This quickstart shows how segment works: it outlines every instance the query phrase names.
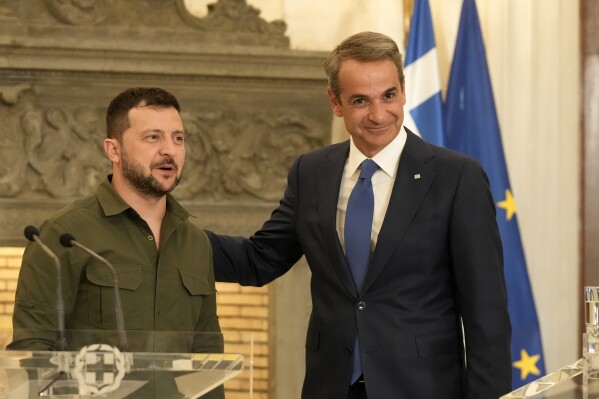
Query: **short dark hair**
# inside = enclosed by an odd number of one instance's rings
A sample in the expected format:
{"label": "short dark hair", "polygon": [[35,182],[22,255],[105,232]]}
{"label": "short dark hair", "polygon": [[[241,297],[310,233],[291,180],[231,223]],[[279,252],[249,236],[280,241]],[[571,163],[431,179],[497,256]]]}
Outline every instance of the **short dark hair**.
{"label": "short dark hair", "polygon": [[181,111],[179,103],[175,96],[163,89],[152,87],[148,88],[144,87],[138,87],[136,88],[130,88],[117,95],[109,104],[106,117],[107,137],[117,139],[120,143],[122,140],[123,132],[130,127],[128,115],[129,110],[141,106],[153,106],[163,108],[173,107],[179,112]]}
{"label": "short dark hair", "polygon": [[330,54],[325,61],[324,66],[325,72],[328,78],[329,86],[338,99],[341,91],[339,79],[339,73],[342,62],[349,59],[353,59],[357,61],[364,62],[386,60],[392,61],[396,66],[402,90],[404,86],[404,77],[402,56],[395,41],[389,37],[383,34],[374,32],[360,32],[349,37],[340,43]]}

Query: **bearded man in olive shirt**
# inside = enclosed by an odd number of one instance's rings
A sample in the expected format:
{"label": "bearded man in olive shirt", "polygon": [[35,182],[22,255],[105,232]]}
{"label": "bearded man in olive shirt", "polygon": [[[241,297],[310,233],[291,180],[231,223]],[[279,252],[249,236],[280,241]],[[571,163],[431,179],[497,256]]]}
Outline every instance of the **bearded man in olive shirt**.
{"label": "bearded man in olive shirt", "polygon": [[[104,142],[105,153],[112,162],[113,174],[100,184],[95,194],[72,203],[45,222],[40,229],[40,237],[58,256],[62,265],[62,282],[65,310],[65,328],[70,331],[115,329],[113,278],[107,266],[81,249],[61,247],[59,237],[65,233],[71,233],[76,240],[108,260],[117,271],[126,331],[155,331],[144,339],[129,339],[128,350],[159,352],[223,352],[223,343],[217,316],[211,246],[204,232],[188,220],[189,214],[169,194],[179,183],[185,159],[185,135],[178,102],[172,94],[157,88],[136,88],[124,91],[110,102],[107,114],[107,137]],[[55,334],[47,333],[56,329],[56,271],[48,257],[36,243],[30,243],[25,250],[17,287],[13,321],[15,336],[8,349],[56,350]],[[177,339],[178,334],[172,334],[170,340],[163,331],[208,333],[216,339]]]}

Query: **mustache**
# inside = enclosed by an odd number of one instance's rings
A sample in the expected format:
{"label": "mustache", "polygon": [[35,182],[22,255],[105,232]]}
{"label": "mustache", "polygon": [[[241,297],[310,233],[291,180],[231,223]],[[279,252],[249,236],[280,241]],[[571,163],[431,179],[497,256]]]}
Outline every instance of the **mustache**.
{"label": "mustache", "polygon": [[160,161],[152,164],[151,165],[152,168],[158,168],[169,167],[169,166],[176,170],[180,169],[179,168],[178,165],[174,159],[170,157],[167,157]]}

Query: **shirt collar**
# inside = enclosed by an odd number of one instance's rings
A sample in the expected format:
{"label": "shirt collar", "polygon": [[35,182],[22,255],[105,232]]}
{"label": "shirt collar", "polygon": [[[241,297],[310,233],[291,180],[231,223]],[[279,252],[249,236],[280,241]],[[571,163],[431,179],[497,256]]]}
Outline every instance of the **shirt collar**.
{"label": "shirt collar", "polygon": [[[96,192],[97,199],[104,212],[105,216],[112,216],[123,212],[129,209],[132,209],[120,196],[111,185],[112,175],[111,173],[107,178],[101,182]],[[188,218],[190,215],[170,194],[167,194],[167,211],[184,220]]]}
{"label": "shirt collar", "polygon": [[[382,171],[386,173],[389,177],[394,178],[398,168],[399,160],[407,139],[407,135],[402,125],[400,129],[399,134],[385,147],[372,158],[377,164]],[[350,176],[354,174],[362,162],[367,158],[355,145],[352,138],[350,138],[350,148],[348,160],[348,167],[351,172]]]}
{"label": "shirt collar", "polygon": [[118,195],[114,189],[111,184],[112,174],[108,175],[107,179],[103,180],[99,186],[96,192],[96,196],[98,201],[104,212],[105,216],[112,216],[124,212],[131,207]]}

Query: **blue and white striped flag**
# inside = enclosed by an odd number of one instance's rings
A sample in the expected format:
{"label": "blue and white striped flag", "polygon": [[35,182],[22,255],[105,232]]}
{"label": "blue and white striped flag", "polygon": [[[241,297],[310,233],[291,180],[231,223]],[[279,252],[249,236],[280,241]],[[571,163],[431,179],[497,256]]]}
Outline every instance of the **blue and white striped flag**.
{"label": "blue and white striped flag", "polygon": [[428,0],[416,0],[414,4],[414,10],[411,23],[405,60],[404,72],[406,76],[406,111],[404,124],[424,139],[434,144],[442,146],[444,137],[443,125],[441,85],[436,47],[431,14]]}

